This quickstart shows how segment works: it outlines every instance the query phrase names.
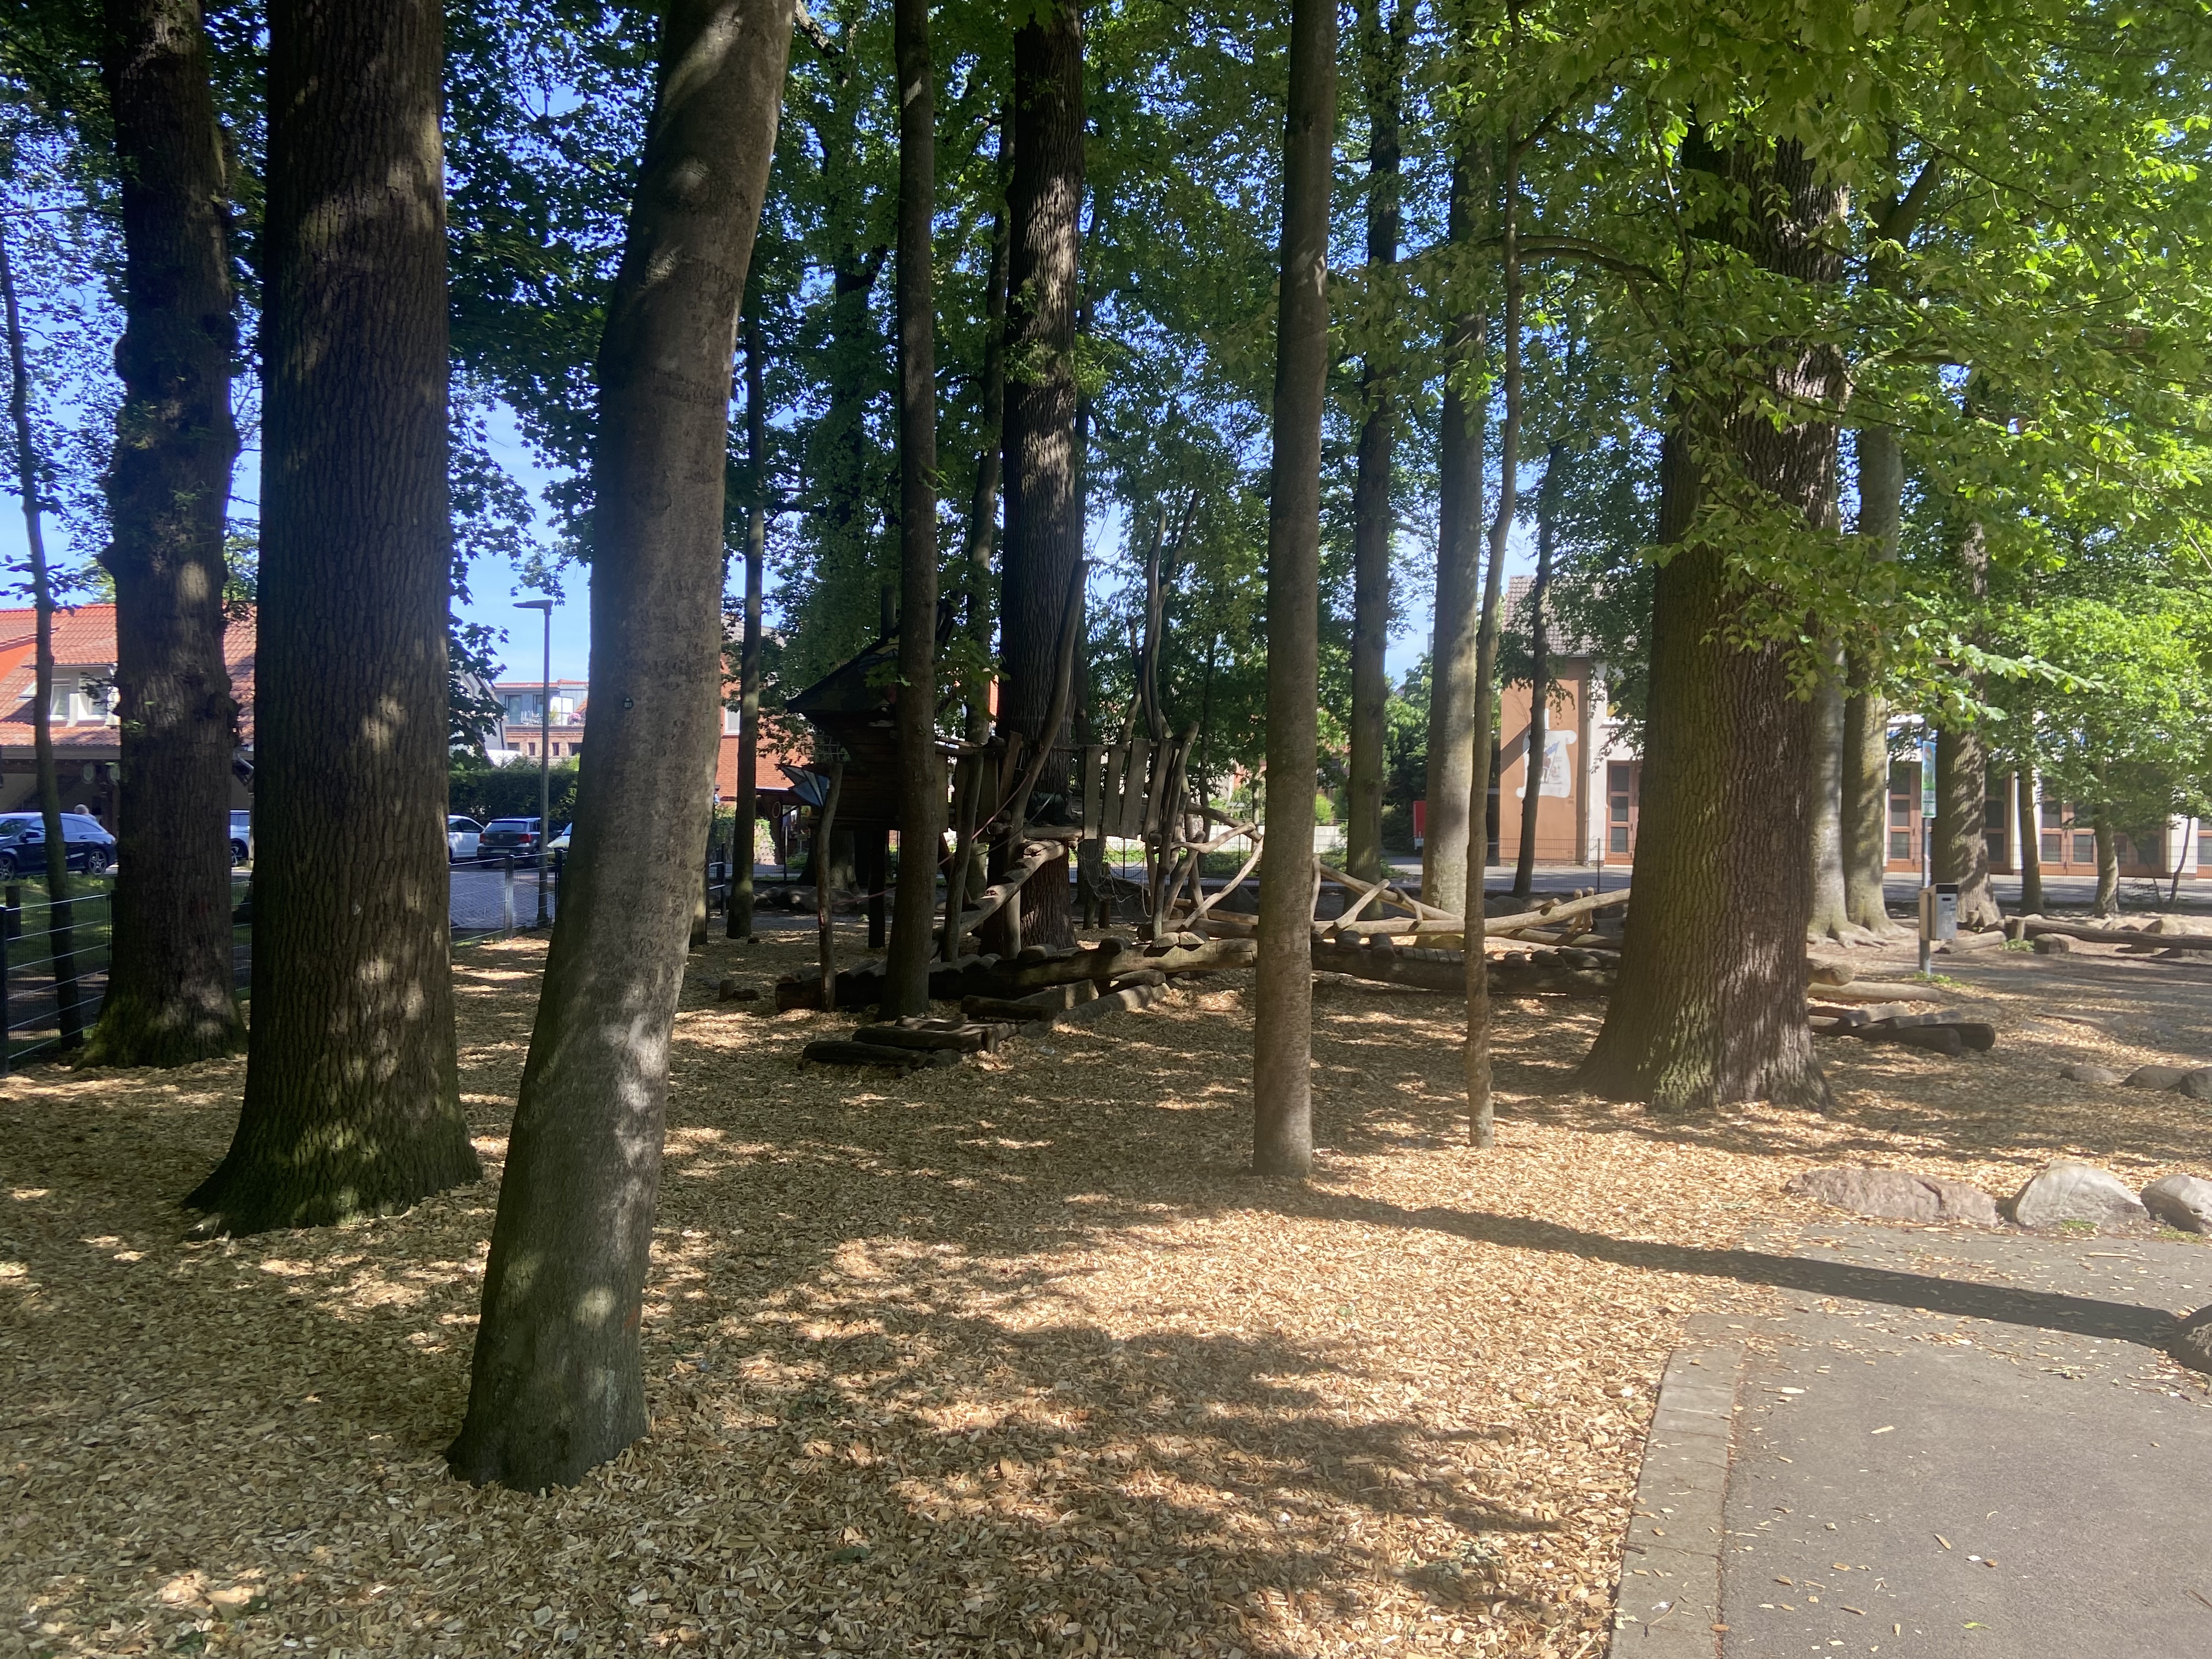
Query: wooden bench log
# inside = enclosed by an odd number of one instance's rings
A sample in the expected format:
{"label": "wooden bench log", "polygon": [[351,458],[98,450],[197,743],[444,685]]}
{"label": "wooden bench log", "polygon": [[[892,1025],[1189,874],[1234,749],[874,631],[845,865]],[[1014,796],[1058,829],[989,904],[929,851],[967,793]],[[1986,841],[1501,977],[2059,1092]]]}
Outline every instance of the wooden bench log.
{"label": "wooden bench log", "polygon": [[1113,1012],[1141,1009],[1165,994],[1164,976],[1162,984],[1144,983],[1132,984],[1100,996],[1060,1015],[1057,1022],[1062,1024],[1089,1023]]}
{"label": "wooden bench log", "polygon": [[807,1044],[801,1054],[804,1060],[826,1064],[888,1067],[906,1070],[927,1066],[957,1064],[959,1054],[945,1050],[915,1050],[847,1039],[819,1039]]}
{"label": "wooden bench log", "polygon": [[890,1024],[860,1027],[852,1034],[854,1041],[910,1050],[946,1050],[957,1053],[982,1052],[994,1048],[994,1033],[1001,1029],[1012,1032],[1011,1024],[1002,1028],[979,1023],[963,1023],[950,1029],[918,1029]]}
{"label": "wooden bench log", "polygon": [[[1463,996],[1466,991],[1466,960],[1463,953],[1431,951],[1395,951],[1316,943],[1311,954],[1314,969]],[[1489,985],[1493,995],[1562,995],[1601,997],[1611,993],[1616,975],[1609,971],[1533,960],[1523,965],[1493,959],[1489,964]]]}
{"label": "wooden bench log", "polygon": [[1911,982],[1856,981],[1842,985],[1821,985],[1817,988],[1819,997],[1825,1001],[1859,1005],[1895,1002],[1929,1003],[1942,1001],[1949,993],[1939,988]]}
{"label": "wooden bench log", "polygon": [[2144,929],[2127,929],[2031,919],[2022,921],[2020,931],[2028,939],[2046,935],[2063,936],[2085,942],[2143,946],[2185,951],[2212,951],[2212,934],[2154,933]]}

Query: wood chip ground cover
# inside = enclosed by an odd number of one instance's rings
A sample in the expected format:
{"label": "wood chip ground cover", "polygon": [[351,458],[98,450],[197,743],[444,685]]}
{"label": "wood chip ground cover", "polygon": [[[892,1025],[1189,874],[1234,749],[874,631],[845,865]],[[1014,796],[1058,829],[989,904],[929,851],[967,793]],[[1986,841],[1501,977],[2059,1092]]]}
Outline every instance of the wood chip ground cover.
{"label": "wood chip ground cover", "polygon": [[[2064,1082],[2061,1060],[2173,1060],[2206,1054],[2204,974],[2081,957],[1979,963],[1962,1000],[2006,1032],[1986,1057],[1824,1044],[1840,1109],[1828,1120],[1758,1109],[1688,1124],[1590,1100],[1568,1084],[1599,1013],[1592,1005],[1504,1004],[1500,1031],[1501,1146],[1479,1155],[1462,1145],[1457,1011],[1448,1000],[1325,981],[1316,997],[1318,1173],[1304,1188],[1248,1177],[1249,990],[1231,977],[1184,987],[1152,1010],[1018,1042],[1002,1054],[899,1078],[799,1065],[799,1048],[851,1019],[714,1000],[724,974],[763,988],[811,950],[796,933],[697,954],[677,1034],[667,1166],[646,1327],[653,1434],[577,1488],[538,1498],[454,1484],[440,1456],[460,1416],[482,1266],[542,952],[524,939],[459,954],[464,1092],[489,1178],[397,1215],[325,1231],[187,1243],[176,1200],[222,1152],[236,1114],[242,1061],[155,1076],[47,1069],[6,1083],[0,1127],[0,1631],[29,1653],[1074,1655],[1515,1654],[1577,1659],[1602,1650],[1651,1392],[1685,1315],[1768,1295],[1745,1234],[1817,1216],[1779,1189],[1815,1163],[1872,1160],[2011,1188],[2051,1156],[2092,1156],[2130,1178],[2196,1165],[2212,1113],[2194,1101]],[[2051,986],[2105,1029],[2039,1021]]]}

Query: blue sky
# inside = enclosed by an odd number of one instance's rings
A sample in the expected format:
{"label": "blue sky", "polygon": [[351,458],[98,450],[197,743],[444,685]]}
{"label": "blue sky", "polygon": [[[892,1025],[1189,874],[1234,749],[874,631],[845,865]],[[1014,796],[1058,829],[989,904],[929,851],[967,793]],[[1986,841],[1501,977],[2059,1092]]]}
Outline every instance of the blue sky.
{"label": "blue sky", "polygon": [[[516,611],[515,600],[534,596],[520,587],[513,571],[499,561],[479,560],[471,573],[471,603],[459,608],[464,617],[506,630],[507,638],[500,653],[509,679],[538,678],[541,656],[540,624],[536,614]],[[587,679],[590,642],[587,586],[584,571],[571,568],[551,619],[551,664],[554,678]],[[543,489],[551,478],[533,459],[510,414],[501,408],[489,422],[490,448],[500,464],[530,490],[544,539],[551,540],[550,520],[543,505]],[[1426,649],[1431,622],[1428,596],[1423,592],[1413,606],[1389,653],[1389,669],[1395,682]],[[0,558],[20,571],[27,550],[21,513],[11,489],[6,514],[0,516]],[[258,487],[258,452],[242,453],[234,484],[236,508],[242,517],[253,512]],[[95,550],[74,546],[65,528],[50,516],[45,524],[49,555],[58,564],[78,561]],[[1525,526],[1516,526],[1508,557],[1508,571],[1518,574],[1531,566]],[[1093,548],[1115,546],[1120,541],[1121,527],[1116,516],[1094,525],[1090,539]]]}

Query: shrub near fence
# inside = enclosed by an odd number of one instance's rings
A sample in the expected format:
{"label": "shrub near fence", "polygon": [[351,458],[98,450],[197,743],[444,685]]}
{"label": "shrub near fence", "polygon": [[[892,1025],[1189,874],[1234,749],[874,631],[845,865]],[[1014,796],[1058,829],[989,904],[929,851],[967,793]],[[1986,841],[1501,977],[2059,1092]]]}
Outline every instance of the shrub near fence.
{"label": "shrub near fence", "polygon": [[[449,775],[449,811],[486,823],[499,817],[536,817],[539,804],[539,771],[535,761],[518,761],[501,769],[477,757],[463,755],[453,757]],[[579,770],[574,762],[552,765],[549,775],[551,822],[556,830],[571,821]]]}

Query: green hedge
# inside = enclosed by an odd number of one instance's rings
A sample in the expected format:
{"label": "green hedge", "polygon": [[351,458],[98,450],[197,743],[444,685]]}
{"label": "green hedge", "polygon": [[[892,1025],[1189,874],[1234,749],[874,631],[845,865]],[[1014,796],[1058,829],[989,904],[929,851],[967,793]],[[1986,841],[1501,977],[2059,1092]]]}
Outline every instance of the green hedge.
{"label": "green hedge", "polygon": [[[495,817],[535,817],[539,801],[539,769],[533,761],[519,761],[500,769],[474,756],[458,754],[452,760],[449,785],[449,811],[486,823]],[[570,822],[580,769],[575,762],[554,764],[550,769],[550,816],[556,829]]]}

